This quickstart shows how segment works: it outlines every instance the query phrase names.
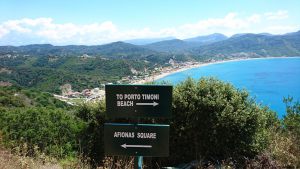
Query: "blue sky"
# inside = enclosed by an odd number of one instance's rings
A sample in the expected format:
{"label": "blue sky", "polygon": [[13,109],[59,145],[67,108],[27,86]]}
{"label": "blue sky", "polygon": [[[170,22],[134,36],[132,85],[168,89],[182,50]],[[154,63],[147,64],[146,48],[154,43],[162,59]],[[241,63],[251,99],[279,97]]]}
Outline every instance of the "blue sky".
{"label": "blue sky", "polygon": [[205,35],[213,33],[222,33],[228,36],[238,33],[257,33],[266,32],[276,34],[282,34],[300,30],[300,14],[299,10],[300,0],[290,0],[286,1],[280,0],[209,0],[205,1],[197,0],[109,0],[105,1],[97,0],[48,0],[8,0],[0,2],[0,45],[22,45],[32,43],[50,43],[58,45],[75,44],[101,44],[121,40],[143,38],[170,37],[170,36],[182,39],[201,35]]}

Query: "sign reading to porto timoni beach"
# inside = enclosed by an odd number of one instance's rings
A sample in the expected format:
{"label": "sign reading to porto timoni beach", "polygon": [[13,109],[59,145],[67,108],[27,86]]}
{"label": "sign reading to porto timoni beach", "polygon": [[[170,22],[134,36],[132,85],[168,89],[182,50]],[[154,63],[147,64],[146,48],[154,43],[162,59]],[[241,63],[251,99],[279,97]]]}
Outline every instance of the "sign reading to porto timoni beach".
{"label": "sign reading to porto timoni beach", "polygon": [[135,118],[140,117],[169,117],[171,114],[172,92],[172,86],[142,85],[105,85],[106,99],[106,105],[107,113],[108,117],[116,118],[125,117]]}
{"label": "sign reading to porto timoni beach", "polygon": [[104,133],[105,137],[104,142],[106,155],[112,155],[141,156],[149,156],[164,157],[169,155],[169,125],[151,124],[133,124],[111,123],[106,123],[104,126]]}

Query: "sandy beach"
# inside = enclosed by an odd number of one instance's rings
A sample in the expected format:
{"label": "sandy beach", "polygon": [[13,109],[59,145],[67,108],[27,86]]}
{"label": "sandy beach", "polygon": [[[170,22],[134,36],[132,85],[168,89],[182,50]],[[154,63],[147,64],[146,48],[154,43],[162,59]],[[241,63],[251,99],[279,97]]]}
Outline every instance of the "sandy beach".
{"label": "sandy beach", "polygon": [[207,62],[194,62],[194,64],[180,67],[178,68],[169,68],[170,70],[160,72],[159,74],[154,74],[150,76],[145,79],[136,81],[131,84],[143,84],[147,83],[152,82],[165,77],[172,74],[184,71],[189,69],[196,68],[197,68],[214,64],[224,63],[229,62],[233,62],[245,60],[261,59],[265,59],[282,58],[290,58],[288,57],[264,57],[260,58],[239,58],[228,60],[217,61]]}

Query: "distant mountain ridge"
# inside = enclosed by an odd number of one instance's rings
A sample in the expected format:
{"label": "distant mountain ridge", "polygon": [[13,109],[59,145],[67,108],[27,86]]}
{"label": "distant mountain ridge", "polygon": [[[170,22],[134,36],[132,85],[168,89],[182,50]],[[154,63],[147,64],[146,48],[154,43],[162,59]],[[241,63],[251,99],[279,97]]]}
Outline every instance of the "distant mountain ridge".
{"label": "distant mountain ridge", "polygon": [[217,33],[205,36],[200,36],[183,40],[177,39],[170,39],[144,45],[136,45],[120,41],[102,45],[95,45],[91,46],[81,45],[54,46],[50,44],[37,44],[22,46],[0,46],[0,54],[15,54],[45,56],[76,56],[85,54],[110,58],[135,59],[144,59],[151,58],[155,60],[160,60],[162,56],[166,60],[173,55],[188,55],[190,56],[185,58],[193,58],[197,60],[209,57],[213,58],[216,57],[234,57],[247,56],[251,57],[278,56],[291,56],[300,55],[300,36],[299,38],[300,31],[281,35],[274,35],[266,33],[255,34],[247,33],[234,35],[229,38],[222,34]]}
{"label": "distant mountain ridge", "polygon": [[98,56],[102,56],[110,58],[126,58],[130,59],[146,57],[150,55],[158,54],[158,52],[139,46],[119,41],[120,42],[115,42],[103,45],[96,45],[92,46],[78,45],[56,46],[49,44],[35,44],[17,47],[13,46],[0,46],[0,54],[11,53],[18,53],[20,54],[34,56],[34,55],[43,56],[77,56],[85,54]]}
{"label": "distant mountain ridge", "polygon": [[198,55],[204,57],[212,56],[217,57],[256,57],[275,56],[273,57],[280,56],[300,56],[300,31],[297,32],[291,33],[283,35],[275,35],[269,36],[271,35],[255,34],[245,34],[238,36],[233,36],[226,40],[206,45],[200,47],[194,48],[192,52],[194,55]]}
{"label": "distant mountain ridge", "polygon": [[124,77],[137,77],[141,74],[149,74],[150,70],[157,70],[157,68],[171,65],[171,63],[190,61],[203,61],[230,59],[239,58],[262,57],[273,56],[273,57],[284,56],[300,56],[300,31],[282,35],[258,34],[241,34],[228,38],[220,34],[216,34],[183,40],[177,39],[166,40],[145,45],[136,45],[119,41],[107,44],[90,46],[82,45],[55,46],[50,44],[36,44],[21,46],[0,46],[0,82],[6,82],[27,88],[34,88],[59,94],[61,85],[71,83],[75,91],[80,91],[86,88],[93,88],[106,83],[111,82],[116,83]]}
{"label": "distant mountain ridge", "polygon": [[204,44],[207,44],[217,42],[219,41],[226,40],[228,37],[222,34],[218,33],[214,33],[214,34],[203,36],[193,37],[195,38],[184,39],[184,41],[189,42],[196,42]]}
{"label": "distant mountain ridge", "polygon": [[162,41],[176,39],[173,37],[165,37],[163,38],[152,38],[136,39],[127,40],[123,41],[126,43],[130,43],[134,45],[145,45],[158,42]]}
{"label": "distant mountain ridge", "polygon": [[146,45],[142,46],[148,49],[160,52],[180,53],[181,53],[193,47],[196,47],[197,45],[197,43],[192,42],[188,42],[178,39],[174,39],[170,40],[162,41]]}
{"label": "distant mountain ridge", "polygon": [[213,34],[205,36],[200,36],[192,38],[186,39],[181,40],[179,39],[166,40],[154,43],[148,44],[149,45],[144,45],[144,47],[149,49],[161,52],[181,53],[188,53],[189,50],[196,47],[212,43],[224,40],[229,38],[222,34],[216,33],[214,34]]}

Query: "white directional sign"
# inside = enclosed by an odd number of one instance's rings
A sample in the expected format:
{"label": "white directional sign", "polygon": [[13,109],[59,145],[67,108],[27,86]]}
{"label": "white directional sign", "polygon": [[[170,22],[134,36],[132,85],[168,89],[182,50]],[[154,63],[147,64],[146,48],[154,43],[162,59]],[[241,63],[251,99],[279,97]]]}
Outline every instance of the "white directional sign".
{"label": "white directional sign", "polygon": [[110,123],[105,123],[104,128],[104,136],[105,151],[106,155],[119,155],[140,156],[168,156],[169,152],[169,125],[151,124],[132,124]]}
{"label": "white directional sign", "polygon": [[158,103],[153,101],[151,104],[151,102],[149,103],[136,103],[136,105],[143,106],[152,106],[154,107],[160,104]]}
{"label": "white directional sign", "polygon": [[123,117],[129,117],[133,118],[142,117],[168,117],[171,115],[172,93],[172,86],[160,85],[161,86],[153,85],[105,85],[106,99],[106,105],[107,113],[108,117],[116,118]]}
{"label": "white directional sign", "polygon": [[127,148],[152,148],[152,145],[127,145],[126,143],[120,146],[124,148],[126,149]]}

